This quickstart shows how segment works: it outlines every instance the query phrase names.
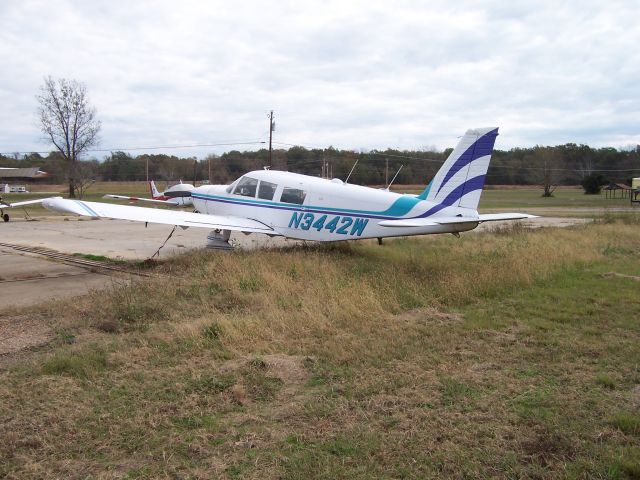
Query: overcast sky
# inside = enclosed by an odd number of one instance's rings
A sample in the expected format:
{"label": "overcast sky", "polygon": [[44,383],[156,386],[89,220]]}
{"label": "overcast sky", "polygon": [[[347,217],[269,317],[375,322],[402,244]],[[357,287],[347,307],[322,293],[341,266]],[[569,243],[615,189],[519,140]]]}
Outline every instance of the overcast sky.
{"label": "overcast sky", "polygon": [[[576,142],[599,146],[626,147],[640,142],[640,1],[616,1],[371,1],[171,1],[1,0],[0,5],[0,152],[50,150],[50,145],[42,142],[37,122],[35,97],[46,76],[72,78],[85,83],[102,125],[102,148],[264,141],[268,139],[268,111],[274,109],[277,127],[273,140],[297,145],[362,149],[451,147],[469,127],[500,126],[497,148]],[[233,149],[258,148],[243,145],[169,150],[163,152],[200,157]]]}

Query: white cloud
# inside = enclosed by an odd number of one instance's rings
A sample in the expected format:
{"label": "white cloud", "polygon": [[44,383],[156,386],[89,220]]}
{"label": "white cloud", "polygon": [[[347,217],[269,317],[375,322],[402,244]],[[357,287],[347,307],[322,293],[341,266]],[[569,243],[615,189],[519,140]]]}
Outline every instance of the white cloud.
{"label": "white cloud", "polygon": [[[619,146],[640,142],[637,120],[640,109],[640,51],[636,45],[640,32],[637,20],[640,9],[636,1],[506,2],[386,2],[382,1],[242,2],[136,2],[30,1],[8,0],[0,5],[0,58],[4,59],[0,88],[0,151],[42,150],[35,115],[35,96],[44,76],[69,77],[85,82],[103,124],[102,147],[204,143],[266,138],[268,110],[275,109],[278,128],[275,140],[291,143],[352,148],[419,148],[423,145],[451,146],[462,132],[472,126],[500,125],[499,147],[571,142]],[[231,147],[178,150],[177,154],[202,156],[215,149],[218,153]]]}

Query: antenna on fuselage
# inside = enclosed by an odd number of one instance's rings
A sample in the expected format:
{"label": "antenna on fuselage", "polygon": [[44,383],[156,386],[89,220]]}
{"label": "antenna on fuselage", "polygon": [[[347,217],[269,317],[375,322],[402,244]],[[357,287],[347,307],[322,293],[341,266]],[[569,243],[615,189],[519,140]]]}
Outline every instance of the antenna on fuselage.
{"label": "antenna on fuselage", "polygon": [[347,184],[350,177],[355,169],[358,163],[359,159],[356,159],[356,160],[344,183]]}
{"label": "antenna on fuselage", "polygon": [[388,185],[385,190],[389,191],[390,187],[394,182],[398,175],[402,169],[404,165],[401,165],[400,167],[394,176],[391,181]]}

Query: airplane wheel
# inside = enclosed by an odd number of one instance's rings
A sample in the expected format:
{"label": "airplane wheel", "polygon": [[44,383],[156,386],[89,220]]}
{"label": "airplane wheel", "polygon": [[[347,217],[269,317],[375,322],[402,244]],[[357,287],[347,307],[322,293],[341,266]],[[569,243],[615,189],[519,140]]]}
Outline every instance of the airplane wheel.
{"label": "airplane wheel", "polygon": [[4,222],[9,222],[10,219],[9,214],[5,214],[1,217],[3,217]]}

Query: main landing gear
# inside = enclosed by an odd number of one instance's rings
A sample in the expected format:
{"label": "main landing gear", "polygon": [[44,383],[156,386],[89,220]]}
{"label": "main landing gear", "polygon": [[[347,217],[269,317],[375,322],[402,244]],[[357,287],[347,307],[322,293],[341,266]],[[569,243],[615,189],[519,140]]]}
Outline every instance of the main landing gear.
{"label": "main landing gear", "polygon": [[233,246],[229,244],[229,240],[231,232],[230,230],[212,230],[207,237],[207,249],[228,250],[233,250]]}

